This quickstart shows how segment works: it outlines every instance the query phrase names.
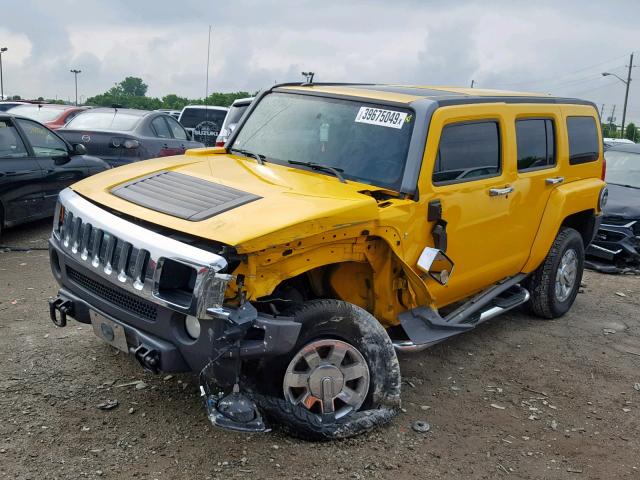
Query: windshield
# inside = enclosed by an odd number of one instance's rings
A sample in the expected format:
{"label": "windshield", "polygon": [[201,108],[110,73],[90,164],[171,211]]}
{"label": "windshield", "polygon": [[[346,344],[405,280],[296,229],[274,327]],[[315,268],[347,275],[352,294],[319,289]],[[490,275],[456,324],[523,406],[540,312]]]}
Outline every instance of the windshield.
{"label": "windshield", "polygon": [[44,123],[53,121],[61,115],[64,109],[58,108],[39,107],[35,105],[22,105],[14,107],[10,111],[11,114],[19,115],[39,121]]}
{"label": "windshield", "polygon": [[615,151],[607,151],[605,154],[607,164],[606,169],[606,182],[614,184],[629,185],[640,189],[640,154],[627,152]]}
{"label": "windshield", "polygon": [[134,129],[142,117],[138,115],[134,115],[115,111],[101,112],[86,112],[82,113],[70,121],[65,127],[69,129],[96,130],[106,130],[129,131]]}
{"label": "windshield", "polygon": [[194,128],[203,121],[208,121],[213,122],[216,126],[216,131],[221,128],[227,112],[226,110],[199,108],[185,108],[180,117],[180,123],[186,128]]}
{"label": "windshield", "polygon": [[394,190],[399,190],[405,165],[413,124],[413,115],[410,110],[394,106],[379,105],[355,101],[295,94],[273,93],[263,98],[246,120],[232,147],[245,150],[266,156],[267,160],[285,164],[289,160],[309,162],[341,169],[345,178]]}

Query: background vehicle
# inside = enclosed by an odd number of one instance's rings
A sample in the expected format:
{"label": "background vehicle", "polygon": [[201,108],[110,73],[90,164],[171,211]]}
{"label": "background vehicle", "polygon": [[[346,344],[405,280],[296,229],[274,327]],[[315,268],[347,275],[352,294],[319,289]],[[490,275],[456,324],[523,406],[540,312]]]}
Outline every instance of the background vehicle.
{"label": "background vehicle", "polygon": [[27,102],[15,101],[0,101],[0,112],[4,112],[19,105],[25,105],[29,104]]}
{"label": "background vehicle", "polygon": [[587,264],[590,268],[607,273],[618,273],[627,269],[640,270],[640,145],[625,142],[616,144],[605,151],[606,164],[606,179],[608,187],[608,199],[603,211],[602,223],[592,243],[587,250],[588,259]]}
{"label": "background vehicle", "polygon": [[181,112],[180,110],[164,109],[157,109],[155,111],[167,114],[178,120]]}
{"label": "background vehicle", "polygon": [[202,143],[206,146],[214,146],[223,124],[229,108],[224,107],[201,105],[191,105],[183,108],[178,121],[191,133],[194,140]]}
{"label": "background vehicle", "polygon": [[14,107],[10,110],[12,114],[30,118],[39,122],[45,125],[49,128],[53,130],[59,129],[79,114],[88,109],[90,107],[78,107],[66,105],[50,104],[25,104]]}
{"label": "background vehicle", "polygon": [[251,98],[236,99],[229,109],[219,134],[216,140],[216,146],[224,146],[229,136],[233,131],[248,108],[255,97],[249,97]]}
{"label": "background vehicle", "polygon": [[58,193],[69,185],[90,175],[106,170],[110,167],[100,159],[88,156],[82,145],[71,145],[41,124],[30,119],[0,112],[0,236],[3,228],[12,226],[53,215]]}
{"label": "background vehicle", "polygon": [[172,117],[163,113],[131,109],[97,108],[81,113],[58,132],[71,143],[82,143],[90,154],[99,157],[115,167],[120,165],[151,158],[182,154],[186,149],[202,147],[202,143],[190,140],[189,135],[181,125]]}
{"label": "background vehicle", "polygon": [[[580,287],[586,246],[591,242],[606,195],[598,111],[591,103],[575,99],[477,89],[384,85],[282,84],[263,91],[222,148],[201,149],[173,159],[147,162],[107,172],[63,191],[50,243],[53,274],[62,287],[52,305],[52,321],[61,326],[71,310],[78,321],[93,324],[97,336],[135,357],[146,368],[158,371],[199,371],[209,419],[216,425],[243,431],[265,431],[262,413],[304,439],[338,438],[357,434],[389,421],[400,407],[401,374],[395,351],[417,351],[467,331],[521,304],[543,319],[559,318],[571,308]],[[76,243],[78,223],[99,229],[85,256],[68,246]]]}

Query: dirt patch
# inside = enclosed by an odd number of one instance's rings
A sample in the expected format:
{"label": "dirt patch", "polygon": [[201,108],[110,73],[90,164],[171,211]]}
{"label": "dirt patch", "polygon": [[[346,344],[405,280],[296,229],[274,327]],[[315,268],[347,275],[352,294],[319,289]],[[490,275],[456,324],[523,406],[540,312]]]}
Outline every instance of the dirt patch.
{"label": "dirt patch", "polygon": [[[193,375],[152,375],[143,372],[131,358],[98,341],[89,327],[72,321],[66,329],[55,328],[48,318],[45,301],[56,293],[56,285],[50,274],[47,251],[0,253],[0,477],[25,479],[58,478],[288,478],[292,479],[379,478],[454,478],[477,479],[510,478],[640,479],[640,392],[633,387],[640,382],[640,278],[632,276],[611,276],[586,272],[585,287],[568,316],[556,321],[540,321],[519,312],[506,315],[427,351],[400,359],[403,376],[403,412],[387,427],[355,439],[317,444],[296,441],[277,432],[246,436],[213,429],[206,420]],[[8,245],[45,247],[50,221],[7,232],[2,243]],[[426,434],[413,430],[412,425],[422,419],[431,425]]]}

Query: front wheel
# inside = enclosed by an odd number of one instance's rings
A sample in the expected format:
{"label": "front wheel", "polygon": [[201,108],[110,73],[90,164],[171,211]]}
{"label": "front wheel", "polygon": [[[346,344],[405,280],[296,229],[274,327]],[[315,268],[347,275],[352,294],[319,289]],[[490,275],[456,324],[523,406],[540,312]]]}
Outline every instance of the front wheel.
{"label": "front wheel", "polygon": [[264,361],[261,367],[259,383],[263,395],[258,394],[256,400],[266,414],[290,434],[310,440],[345,438],[365,432],[391,420],[400,404],[400,368],[391,340],[384,329],[374,317],[359,307],[339,300],[313,300],[288,313],[303,326],[298,341],[291,354]]}
{"label": "front wheel", "polygon": [[537,316],[548,319],[558,318],[565,314],[571,307],[578,293],[584,269],[584,244],[581,236],[575,229],[563,227],[558,234],[543,264],[531,275],[526,283],[531,295],[531,299],[528,305],[529,309]]}

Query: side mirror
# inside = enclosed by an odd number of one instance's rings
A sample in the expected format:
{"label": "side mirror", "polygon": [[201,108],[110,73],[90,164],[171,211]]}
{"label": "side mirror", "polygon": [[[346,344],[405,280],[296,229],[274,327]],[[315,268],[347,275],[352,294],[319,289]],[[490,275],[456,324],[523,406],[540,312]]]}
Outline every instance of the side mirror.
{"label": "side mirror", "polygon": [[82,144],[78,143],[73,145],[73,149],[72,154],[77,155],[86,155],[87,151],[86,147]]}
{"label": "side mirror", "polygon": [[446,285],[454,269],[454,262],[442,251],[436,248],[426,247],[420,256],[417,263],[418,268],[428,274],[429,276],[442,285]]}

